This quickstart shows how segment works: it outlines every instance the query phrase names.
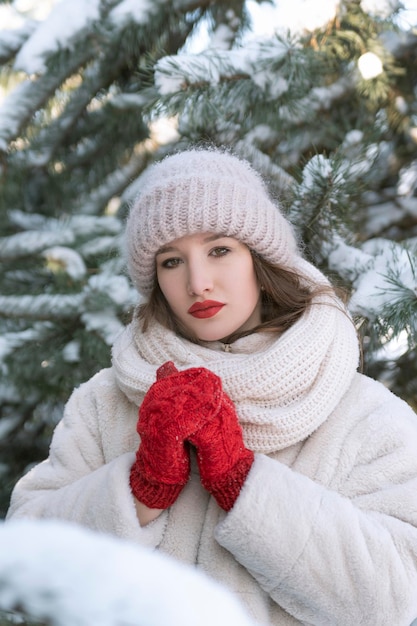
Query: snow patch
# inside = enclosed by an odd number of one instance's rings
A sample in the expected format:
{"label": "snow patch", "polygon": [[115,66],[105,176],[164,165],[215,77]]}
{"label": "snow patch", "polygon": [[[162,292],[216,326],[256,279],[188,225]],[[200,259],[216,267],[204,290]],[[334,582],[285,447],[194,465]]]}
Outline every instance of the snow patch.
{"label": "snow patch", "polygon": [[63,357],[64,361],[71,363],[75,363],[80,361],[80,355],[81,347],[79,341],[74,340],[65,345],[62,352]]}
{"label": "snow patch", "polygon": [[[371,319],[382,313],[385,306],[391,305],[401,298],[401,289],[409,290],[417,295],[417,280],[415,263],[412,256],[407,248],[390,240],[379,238],[375,238],[366,242],[359,248],[352,247],[342,241],[335,238],[334,247],[328,254],[328,260],[329,268],[336,271],[343,277],[351,281],[354,288],[354,292],[349,302],[349,309],[353,315],[363,315]],[[402,289],[396,286],[395,281],[397,277]]]}
{"label": "snow patch", "polygon": [[132,21],[136,24],[143,24],[147,22],[151,13],[155,13],[155,6],[159,3],[152,0],[123,0],[111,11],[110,16],[114,24],[119,27],[131,23]]}
{"label": "snow patch", "polygon": [[84,324],[87,331],[90,332],[95,332],[100,335],[107,345],[111,346],[122,331],[124,327],[111,308],[104,308],[104,310],[92,312],[85,312],[81,315],[81,319]]}
{"label": "snow patch", "polygon": [[196,569],[176,561],[167,556],[132,543],[70,524],[56,521],[11,520],[0,524],[0,608],[11,611],[19,605],[32,617],[46,621],[54,626],[120,626],[197,626],[255,626],[236,599],[224,588]]}
{"label": "snow patch", "polygon": [[42,252],[42,256],[46,259],[49,268],[64,272],[74,280],[81,280],[86,275],[87,271],[85,264],[81,256],[75,250],[62,246],[54,246],[54,247],[46,249]]}
{"label": "snow patch", "polygon": [[361,8],[364,12],[369,14],[375,17],[383,18],[387,18],[400,7],[401,3],[397,0],[361,0]]}
{"label": "snow patch", "polygon": [[45,62],[49,55],[61,49],[71,48],[71,43],[81,30],[100,19],[100,0],[62,0],[54,6],[46,19],[40,22],[37,28],[22,47],[16,57],[14,68],[25,72],[29,74],[44,73],[46,69]]}

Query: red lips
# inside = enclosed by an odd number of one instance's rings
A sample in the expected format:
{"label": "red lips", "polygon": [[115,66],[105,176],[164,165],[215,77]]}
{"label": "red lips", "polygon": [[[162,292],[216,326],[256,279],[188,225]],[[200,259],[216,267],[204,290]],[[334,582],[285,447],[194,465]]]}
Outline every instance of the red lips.
{"label": "red lips", "polygon": [[207,300],[203,302],[197,302],[192,305],[188,310],[189,314],[196,318],[203,319],[212,317],[218,313],[223,307],[224,303],[219,302],[210,300]]}

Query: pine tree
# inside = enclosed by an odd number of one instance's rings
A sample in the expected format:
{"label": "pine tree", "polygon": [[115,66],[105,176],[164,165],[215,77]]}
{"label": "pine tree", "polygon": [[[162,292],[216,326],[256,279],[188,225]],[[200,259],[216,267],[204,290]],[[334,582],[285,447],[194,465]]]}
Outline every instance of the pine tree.
{"label": "pine tree", "polygon": [[[0,26],[4,15],[14,16],[17,27],[0,31],[0,85],[5,93],[0,105],[0,448],[3,491],[0,507],[5,510],[11,485],[28,464],[45,457],[52,429],[72,388],[109,363],[111,342],[130,317],[136,298],[124,272],[122,235],[124,218],[147,164],[169,152],[193,144],[227,145],[250,160],[270,181],[272,192],[292,220],[308,257],[350,293],[349,305],[364,342],[364,370],[387,383],[408,401],[417,405],[416,327],[417,145],[417,30],[401,25],[391,3],[369,11],[364,0],[341,1],[331,20],[313,29],[258,38],[251,36],[249,15],[244,0],[221,2],[196,1],[136,3],[128,0],[61,0],[43,22],[18,13],[11,3],[0,3]],[[200,28],[208,30],[209,44],[201,53],[192,52]],[[159,121],[169,119],[176,131],[164,139],[156,131]],[[376,65],[367,73],[366,60]]]}

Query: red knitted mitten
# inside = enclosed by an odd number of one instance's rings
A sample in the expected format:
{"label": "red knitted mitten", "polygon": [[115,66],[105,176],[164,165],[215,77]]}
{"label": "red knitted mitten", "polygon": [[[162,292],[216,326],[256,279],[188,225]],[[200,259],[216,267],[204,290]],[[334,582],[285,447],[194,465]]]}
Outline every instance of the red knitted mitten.
{"label": "red knitted mitten", "polygon": [[141,441],[130,475],[130,483],[133,494],[141,502],[150,508],[167,508],[174,503],[189,477],[190,463],[186,440],[189,434],[199,428],[208,416],[216,414],[219,409],[221,400],[221,380],[206,368],[192,368],[181,372],[177,371],[173,363],[169,362],[159,368],[156,382],[150,387],[139,410],[139,417],[137,428]]}
{"label": "red knitted mitten", "polygon": [[223,393],[220,410],[207,421],[188,439],[197,449],[197,459],[202,485],[213,495],[220,507],[227,511],[232,508],[242,488],[254,460],[254,453],[245,447],[241,429],[233,403],[227,394]]}

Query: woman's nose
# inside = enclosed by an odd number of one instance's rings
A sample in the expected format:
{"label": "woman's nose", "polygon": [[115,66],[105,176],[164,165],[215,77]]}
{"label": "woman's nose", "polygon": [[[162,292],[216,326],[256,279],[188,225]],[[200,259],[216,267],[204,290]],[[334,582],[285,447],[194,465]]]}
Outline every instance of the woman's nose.
{"label": "woman's nose", "polygon": [[187,285],[187,290],[190,296],[191,295],[201,296],[209,292],[213,289],[213,278],[210,271],[204,264],[198,263],[189,266],[188,270]]}

